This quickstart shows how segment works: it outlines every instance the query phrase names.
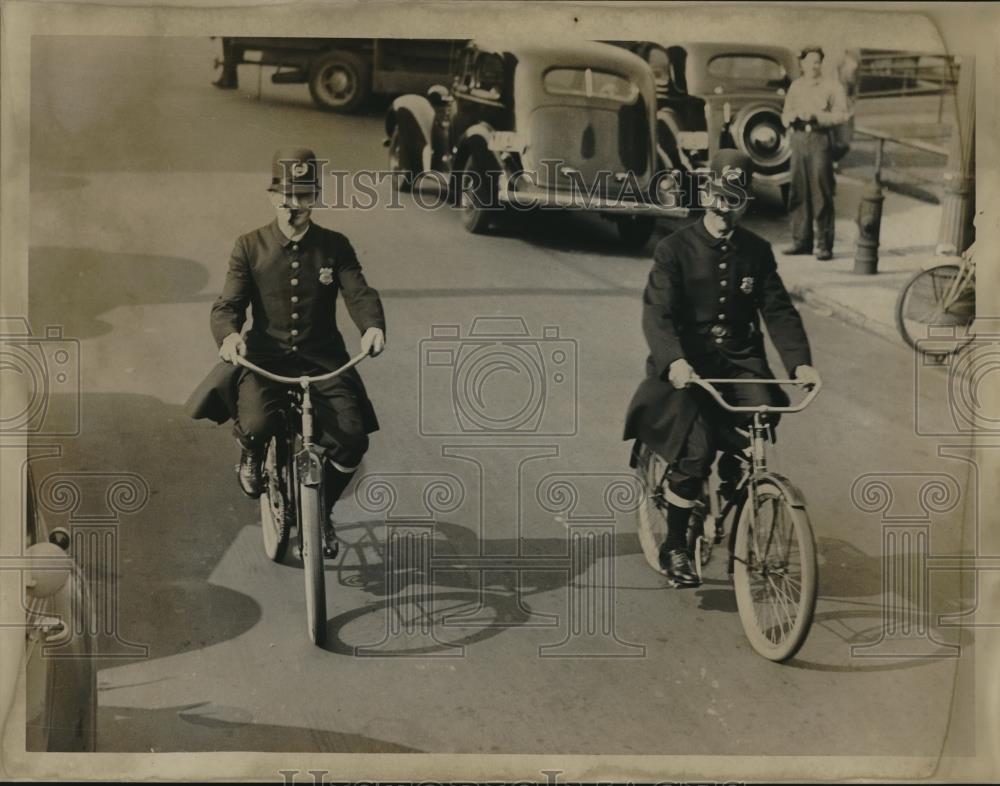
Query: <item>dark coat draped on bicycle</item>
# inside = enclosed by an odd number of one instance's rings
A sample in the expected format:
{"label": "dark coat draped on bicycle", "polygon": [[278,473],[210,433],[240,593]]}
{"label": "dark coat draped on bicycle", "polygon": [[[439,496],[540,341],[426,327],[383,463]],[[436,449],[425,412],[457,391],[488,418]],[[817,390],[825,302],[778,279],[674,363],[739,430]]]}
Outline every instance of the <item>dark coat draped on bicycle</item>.
{"label": "dark coat draped on bicycle", "polygon": [[792,373],[798,366],[811,364],[810,347],[800,317],[781,281],[769,243],[743,227],[736,227],[730,239],[712,237],[700,219],[662,240],[655,250],[654,263],[643,297],[642,327],[650,349],[644,378],[632,399],[627,412],[624,439],[641,439],[670,463],[678,459],[699,408],[705,409],[711,419],[722,419],[722,415],[704,391],[695,388],[675,389],[667,378],[670,363],[684,357],[701,377],[734,377],[743,374],[760,378],[774,378],[766,358],[760,323],[761,314],[785,367]]}
{"label": "dark coat draped on bicycle", "polygon": [[[356,326],[362,333],[370,327],[386,328],[379,293],[367,284],[352,246],[344,235],[313,224],[297,244],[281,234],[275,221],[236,240],[222,294],[214,303],[211,314],[211,331],[218,345],[230,333],[242,330],[248,304],[251,308],[252,326],[246,335],[247,359],[267,369],[290,374],[334,370],[349,360],[349,354],[336,324],[336,300],[339,291]],[[206,418],[221,424],[236,417],[237,387],[240,377],[250,372],[228,363],[218,363],[189,399],[186,409],[192,418]],[[378,430],[377,417],[356,369],[351,369],[337,379],[356,390],[362,411],[366,434]],[[292,271],[293,255],[299,265]]]}

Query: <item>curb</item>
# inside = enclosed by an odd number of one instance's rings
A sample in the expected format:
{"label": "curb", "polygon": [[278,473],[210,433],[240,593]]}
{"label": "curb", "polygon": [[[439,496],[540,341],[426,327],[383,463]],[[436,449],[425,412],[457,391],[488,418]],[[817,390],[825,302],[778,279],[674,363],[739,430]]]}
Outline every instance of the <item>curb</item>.
{"label": "curb", "polygon": [[803,284],[793,284],[788,287],[789,294],[792,298],[821,311],[828,311],[833,316],[843,322],[865,330],[897,346],[905,347],[894,326],[876,320],[850,307],[824,296],[811,286]]}

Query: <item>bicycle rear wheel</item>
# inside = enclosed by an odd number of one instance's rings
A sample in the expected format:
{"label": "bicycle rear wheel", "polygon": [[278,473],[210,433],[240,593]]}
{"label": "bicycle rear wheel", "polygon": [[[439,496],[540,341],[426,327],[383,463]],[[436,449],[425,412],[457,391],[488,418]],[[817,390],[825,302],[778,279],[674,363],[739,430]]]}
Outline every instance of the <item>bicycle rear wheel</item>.
{"label": "bicycle rear wheel", "polygon": [[757,482],[755,494],[748,495],[739,514],[735,542],[733,579],[740,619],[747,638],[758,653],[769,660],[780,662],[792,657],[800,648],[808,635],[815,607],[818,582],[814,539],[806,510],[795,506],[782,486],[770,480]]}
{"label": "bicycle rear wheel", "polygon": [[294,521],[294,514],[290,496],[288,461],[279,439],[275,437],[270,441],[264,464],[264,493],[260,496],[261,520],[265,554],[274,562],[282,562],[288,547],[291,525]]}
{"label": "bicycle rear wheel", "polygon": [[[321,485],[311,481],[310,469],[300,465],[299,476],[299,530],[306,594],[307,625],[310,640],[319,647],[325,644],[327,620],[322,531],[322,510]],[[310,454],[301,457],[302,462],[319,460]]]}
{"label": "bicycle rear wheel", "polygon": [[[667,533],[667,502],[665,496],[666,474],[667,463],[648,446],[642,445],[637,458],[637,473],[643,488],[643,501],[638,510],[638,536],[644,557],[651,568],[662,575],[667,575],[667,571],[661,567],[659,557],[661,544],[665,541]],[[708,499],[704,496],[696,502],[689,520],[687,538],[688,551],[692,559],[696,560],[698,570],[707,563],[711,553],[711,547],[703,542],[699,547],[699,541],[704,541],[705,521],[708,511]]]}
{"label": "bicycle rear wheel", "polygon": [[[946,263],[917,272],[901,290],[897,299],[895,314],[897,328],[902,338],[910,347],[934,355],[947,356],[956,352],[972,340],[972,334],[968,329],[975,318],[975,291],[970,288],[958,293],[951,292],[962,271],[958,264]],[[932,338],[929,329],[936,328]]]}

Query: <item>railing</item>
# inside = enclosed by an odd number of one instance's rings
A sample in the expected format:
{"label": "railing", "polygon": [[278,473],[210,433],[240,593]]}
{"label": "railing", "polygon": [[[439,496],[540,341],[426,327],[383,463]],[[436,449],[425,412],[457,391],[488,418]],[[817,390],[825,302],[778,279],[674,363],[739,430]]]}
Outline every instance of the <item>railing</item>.
{"label": "railing", "polygon": [[885,142],[889,142],[900,146],[918,150],[947,158],[950,150],[941,146],[919,140],[898,138],[877,129],[857,125],[854,129],[854,136],[864,136],[877,140],[875,159],[875,169],[874,176],[877,181],[881,183],[881,175],[883,164]]}

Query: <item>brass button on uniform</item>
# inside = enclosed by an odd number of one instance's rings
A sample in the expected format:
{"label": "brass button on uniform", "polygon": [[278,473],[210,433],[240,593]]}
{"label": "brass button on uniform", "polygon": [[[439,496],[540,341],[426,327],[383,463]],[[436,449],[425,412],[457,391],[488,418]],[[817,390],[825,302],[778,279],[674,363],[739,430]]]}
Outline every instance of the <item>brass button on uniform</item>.
{"label": "brass button on uniform", "polygon": [[299,247],[297,243],[295,243],[292,245],[292,249],[295,251],[297,251]]}
{"label": "brass button on uniform", "polygon": [[725,303],[726,301],[726,295],[725,297],[724,295],[719,297],[719,302],[721,303]]}
{"label": "brass button on uniform", "polygon": [[299,282],[298,278],[292,278],[290,282],[292,286],[296,286],[300,283]]}
{"label": "brass button on uniform", "polygon": [[718,337],[714,339],[715,344],[716,343],[719,344],[723,343],[723,339],[720,337]]}
{"label": "brass button on uniform", "polygon": [[725,279],[724,279],[720,281],[720,285],[723,287],[726,287],[728,283],[729,282]]}
{"label": "brass button on uniform", "polygon": [[295,320],[299,319],[299,315],[297,312],[293,312],[291,315],[291,317],[294,321]]}
{"label": "brass button on uniform", "polygon": [[726,319],[726,315],[722,313],[720,313],[719,315],[718,313],[718,318],[720,321]]}
{"label": "brass button on uniform", "polygon": [[291,331],[291,335],[293,336],[297,336],[299,332],[297,329],[292,329]]}
{"label": "brass button on uniform", "polygon": [[728,264],[724,262],[720,262],[722,263],[719,263],[719,269],[722,270],[726,270]]}
{"label": "brass button on uniform", "polygon": [[293,269],[297,269],[299,267],[299,263],[298,261],[294,261],[290,264]]}
{"label": "brass button on uniform", "polygon": [[299,300],[298,296],[293,295],[292,297],[291,295],[291,302],[293,303],[297,303]]}

